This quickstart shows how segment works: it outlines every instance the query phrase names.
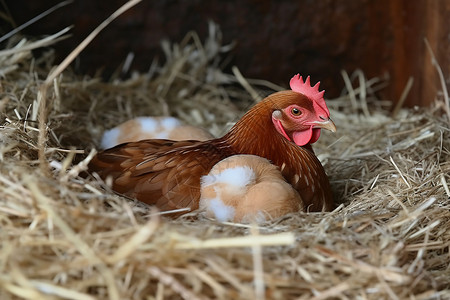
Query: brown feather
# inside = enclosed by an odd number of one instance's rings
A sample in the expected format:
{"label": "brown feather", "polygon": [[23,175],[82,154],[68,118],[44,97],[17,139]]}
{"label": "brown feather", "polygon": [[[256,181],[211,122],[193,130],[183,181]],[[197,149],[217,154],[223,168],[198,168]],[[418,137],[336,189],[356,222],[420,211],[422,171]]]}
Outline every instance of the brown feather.
{"label": "brown feather", "polygon": [[282,169],[282,174],[286,179],[300,194],[304,202],[305,209],[309,211],[327,211],[333,208],[332,195],[328,179],[322,166],[309,144],[301,147],[288,140],[278,133],[272,123],[271,117],[274,110],[283,108],[293,103],[304,106],[311,106],[310,100],[301,94],[291,91],[284,91],[270,95],[247,112],[223,138],[200,142],[194,141],[145,140],[123,144],[99,153],[91,162],[89,166],[90,171],[97,172],[103,179],[111,175],[113,179],[113,189],[117,192],[149,204],[157,205],[162,211],[188,207],[193,210],[198,208],[200,195],[200,178],[208,173],[215,164],[226,157],[237,154],[252,154],[266,158]]}
{"label": "brown feather", "polygon": [[163,140],[146,140],[137,142],[126,143],[104,151],[97,154],[89,165],[90,171],[96,172],[102,177],[113,176],[113,190],[119,193],[146,203],[155,205],[162,210],[170,210],[189,207],[193,210],[198,208],[198,200],[200,196],[200,176],[206,175],[215,163],[230,155],[218,148],[214,147],[212,143],[193,141],[182,141],[178,142]]}

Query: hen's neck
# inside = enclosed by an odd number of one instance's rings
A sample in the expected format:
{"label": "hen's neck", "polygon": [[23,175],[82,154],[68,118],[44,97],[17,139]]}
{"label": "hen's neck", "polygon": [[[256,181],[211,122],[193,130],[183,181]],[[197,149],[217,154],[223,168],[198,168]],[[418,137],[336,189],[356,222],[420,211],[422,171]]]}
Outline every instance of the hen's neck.
{"label": "hen's neck", "polygon": [[[258,150],[265,153],[270,150],[269,148],[273,147],[275,143],[279,143],[279,135],[272,123],[271,116],[271,112],[265,103],[259,103],[247,112],[231,129],[224,137],[224,138],[235,151],[241,153],[253,153]],[[260,156],[265,157],[262,152]]]}

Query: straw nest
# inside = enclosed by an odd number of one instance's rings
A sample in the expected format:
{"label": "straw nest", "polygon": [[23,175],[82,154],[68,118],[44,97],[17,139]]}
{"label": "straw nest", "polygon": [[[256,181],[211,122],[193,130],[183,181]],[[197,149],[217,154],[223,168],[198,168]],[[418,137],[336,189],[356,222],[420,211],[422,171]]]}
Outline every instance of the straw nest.
{"label": "straw nest", "polygon": [[98,180],[79,176],[92,156],[103,130],[138,115],[174,115],[191,124],[200,124],[219,136],[253,103],[268,93],[282,88],[264,81],[245,79],[235,67],[231,73],[222,72],[230,46],[221,44],[220,33],[212,24],[209,37],[202,44],[194,32],[179,44],[163,43],[166,63],[154,63],[146,74],[132,74],[127,80],[120,80],[121,68],[116,77],[105,83],[96,78],[77,76],[67,68],[44,92],[42,83],[54,66],[52,49],[44,48],[52,41],[11,38],[6,49],[0,52],[0,110],[1,116],[0,139],[0,299],[7,299],[256,299],[450,299],[450,190],[450,131],[443,100],[426,109],[399,110],[394,118],[389,111],[389,103],[376,98],[376,92],[387,83],[379,78],[366,80],[361,72],[344,76],[347,88],[342,97],[328,102],[332,117],[338,127],[338,134],[324,133],[315,148],[329,175],[339,207],[331,213],[297,213],[259,225],[220,223],[193,212],[175,220],[166,219],[153,209],[113,194]]}

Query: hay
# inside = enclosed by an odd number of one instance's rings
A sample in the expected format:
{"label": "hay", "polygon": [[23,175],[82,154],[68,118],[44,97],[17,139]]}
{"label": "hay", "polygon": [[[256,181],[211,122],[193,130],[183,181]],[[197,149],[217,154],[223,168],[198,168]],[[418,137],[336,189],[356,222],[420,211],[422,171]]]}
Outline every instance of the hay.
{"label": "hay", "polygon": [[[191,124],[204,126],[219,136],[255,101],[277,87],[263,81],[245,79],[236,68],[233,74],[222,72],[229,46],[221,44],[221,32],[211,23],[209,36],[203,44],[194,32],[179,44],[163,43],[167,59],[163,65],[155,61],[147,74],[134,74],[128,79],[120,80],[120,73],[108,83],[102,82],[97,78],[81,77],[66,69],[47,91],[46,142],[39,146],[38,107],[39,88],[53,68],[53,53],[49,49],[34,57],[29,48],[39,42],[11,37],[7,49],[0,53],[0,112],[3,120],[0,129],[0,299],[264,299],[450,299],[450,190],[450,129],[443,102],[438,100],[432,108],[396,111],[396,118],[391,117],[388,102],[376,99],[376,94],[387,82],[379,78],[367,80],[361,72],[343,74],[347,89],[340,98],[329,101],[331,114],[338,127],[338,134],[324,133],[315,148],[330,177],[339,207],[331,213],[293,214],[258,226],[215,222],[194,211],[176,220],[166,219],[151,208],[115,195],[99,181],[80,177],[103,130],[138,115],[174,115]],[[45,165],[39,159],[39,147],[44,148]]]}

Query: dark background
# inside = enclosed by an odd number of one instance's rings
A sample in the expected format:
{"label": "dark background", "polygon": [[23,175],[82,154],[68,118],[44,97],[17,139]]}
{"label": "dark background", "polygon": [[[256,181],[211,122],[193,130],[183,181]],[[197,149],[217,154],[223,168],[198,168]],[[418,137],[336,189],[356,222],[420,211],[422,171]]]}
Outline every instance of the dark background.
{"label": "dark background", "polygon": [[[159,47],[162,39],[179,42],[189,30],[197,31],[202,39],[206,36],[210,19],[218,24],[223,34],[224,43],[236,42],[230,66],[237,65],[245,77],[266,79],[285,86],[292,75],[299,72],[311,76],[313,82],[320,80],[328,98],[338,96],[345,84],[339,72],[343,69],[350,73],[359,67],[368,78],[389,74],[391,84],[383,91],[381,96],[395,102],[400,96],[410,76],[414,76],[414,85],[406,101],[406,105],[426,105],[432,102],[441,86],[423,40],[428,39],[447,79],[450,71],[450,0],[361,0],[357,1],[335,0],[266,1],[244,0],[219,1],[181,0],[144,0],[109,25],[80,55],[78,70],[82,73],[94,74],[100,68],[106,77],[122,63],[129,52],[136,54],[131,69],[147,71],[154,57],[164,58]],[[72,4],[59,9],[22,32],[31,35],[53,34],[66,26],[73,25],[72,37],[57,44],[57,62],[61,60],[74,48],[99,24],[126,1],[122,0],[75,0]],[[5,0],[0,5],[3,17],[0,35],[25,22],[59,2],[54,0]]]}

